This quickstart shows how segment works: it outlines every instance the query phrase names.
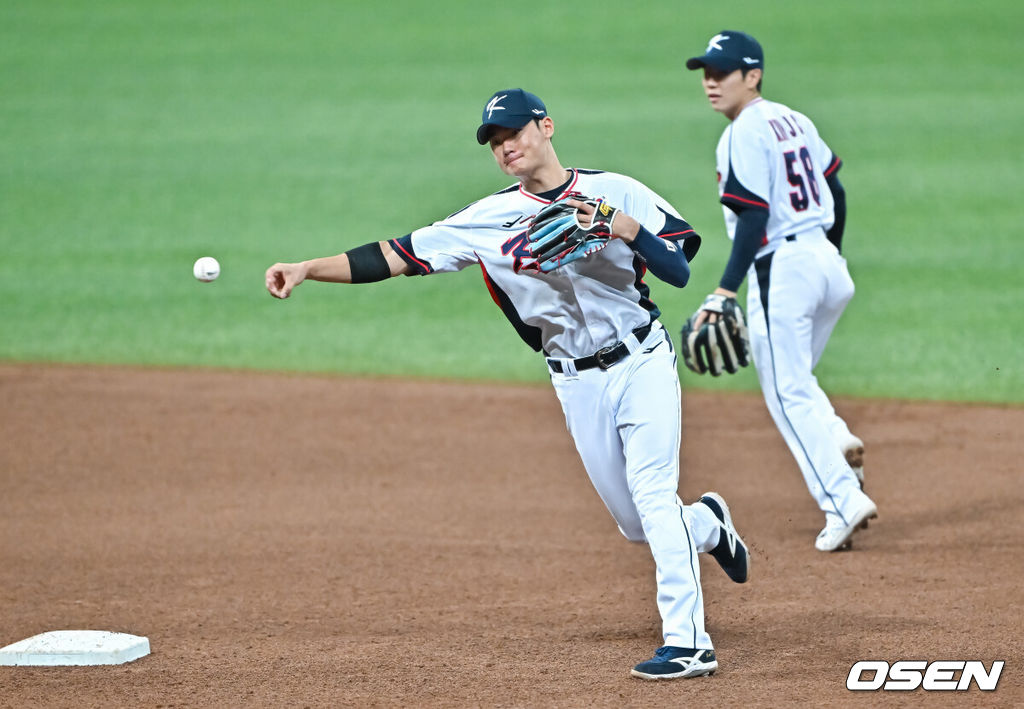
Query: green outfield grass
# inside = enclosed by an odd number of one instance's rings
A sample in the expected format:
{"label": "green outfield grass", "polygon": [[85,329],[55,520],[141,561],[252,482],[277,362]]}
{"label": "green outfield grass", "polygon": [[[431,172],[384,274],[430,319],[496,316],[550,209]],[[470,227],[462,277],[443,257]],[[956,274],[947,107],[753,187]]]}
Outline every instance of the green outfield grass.
{"label": "green outfield grass", "polygon": [[[828,390],[841,394],[1020,403],[1024,400],[1024,367],[1020,365],[1024,261],[1018,223],[1023,180],[1017,138],[1024,114],[1024,94],[1011,56],[1024,20],[1024,6],[1014,1],[705,3],[473,4],[452,0],[371,2],[0,2],[0,359],[202,366],[542,381],[547,372],[490,301],[478,271],[352,287],[309,284],[281,303],[263,291],[263,270],[273,262],[333,254],[367,241],[402,235],[509,183],[473,138],[482,104],[495,89],[521,85],[543,96],[557,124],[556,146],[565,165],[623,171],[642,180],[675,204],[706,238],[689,287],[681,291],[648,279],[673,332],[716,284],[729,249],[715,190],[713,150],[725,121],[706,106],[697,76],[681,66],[720,28],[745,29],[760,38],[766,49],[765,94],[810,114],[844,164],[850,210],[845,251],[859,289],[817,373]],[[711,381],[683,372],[685,387],[756,389],[752,372]],[[207,253],[221,260],[223,276],[208,286],[192,280],[191,263]]]}

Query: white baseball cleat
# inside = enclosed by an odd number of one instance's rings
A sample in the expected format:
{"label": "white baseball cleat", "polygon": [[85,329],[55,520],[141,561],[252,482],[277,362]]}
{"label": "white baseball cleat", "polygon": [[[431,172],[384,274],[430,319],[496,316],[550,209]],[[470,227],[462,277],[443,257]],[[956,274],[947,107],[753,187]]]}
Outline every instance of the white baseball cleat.
{"label": "white baseball cleat", "polygon": [[815,542],[815,547],[820,551],[830,552],[842,550],[850,547],[850,541],[853,534],[869,519],[877,518],[877,508],[874,502],[865,497],[866,503],[851,517],[845,521],[837,515],[833,514],[827,515],[827,522],[825,527],[819,534]]}

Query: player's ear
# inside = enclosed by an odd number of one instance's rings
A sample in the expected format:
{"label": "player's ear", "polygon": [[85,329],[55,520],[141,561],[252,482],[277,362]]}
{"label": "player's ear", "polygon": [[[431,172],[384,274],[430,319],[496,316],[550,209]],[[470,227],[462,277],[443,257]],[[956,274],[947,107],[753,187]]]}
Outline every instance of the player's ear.
{"label": "player's ear", "polygon": [[544,137],[549,139],[553,136],[554,130],[554,126],[553,119],[549,116],[545,116],[545,117],[537,121],[538,127]]}
{"label": "player's ear", "polygon": [[743,78],[745,85],[749,88],[756,90],[762,79],[763,75],[763,70],[759,68],[754,68],[747,71]]}

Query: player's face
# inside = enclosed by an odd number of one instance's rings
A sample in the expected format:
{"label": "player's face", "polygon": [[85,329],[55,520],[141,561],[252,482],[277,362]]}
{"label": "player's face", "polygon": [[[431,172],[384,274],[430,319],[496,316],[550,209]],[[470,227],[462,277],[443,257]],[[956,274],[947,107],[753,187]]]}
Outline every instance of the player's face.
{"label": "player's face", "polygon": [[713,109],[723,114],[731,120],[737,116],[744,106],[759,95],[756,88],[761,75],[760,69],[749,70],[745,77],[740,69],[729,72],[724,72],[709,66],[705,66],[702,84],[706,95]]}
{"label": "player's face", "polygon": [[528,177],[544,166],[549,157],[550,135],[549,127],[550,119],[544,119],[540,121],[531,121],[519,130],[499,127],[493,131],[490,140],[491,150],[500,169],[507,174],[521,180]]}

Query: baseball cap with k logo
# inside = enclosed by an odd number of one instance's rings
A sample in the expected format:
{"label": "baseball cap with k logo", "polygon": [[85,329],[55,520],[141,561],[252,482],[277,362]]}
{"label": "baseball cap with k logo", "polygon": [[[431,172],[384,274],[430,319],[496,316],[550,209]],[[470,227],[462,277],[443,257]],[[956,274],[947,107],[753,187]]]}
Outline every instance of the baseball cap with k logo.
{"label": "baseball cap with k logo", "polygon": [[730,72],[743,68],[764,68],[764,58],[762,49],[758,41],[748,34],[737,31],[722,30],[710,39],[706,49],[704,55],[690,58],[686,63],[687,69],[694,70],[709,66],[724,72]]}
{"label": "baseball cap with k logo", "polygon": [[479,144],[484,145],[489,141],[492,130],[496,127],[504,127],[518,130],[532,120],[543,118],[547,115],[546,107],[537,96],[519,88],[499,91],[493,94],[484,107],[482,114],[482,123],[477,131],[477,139]]}

